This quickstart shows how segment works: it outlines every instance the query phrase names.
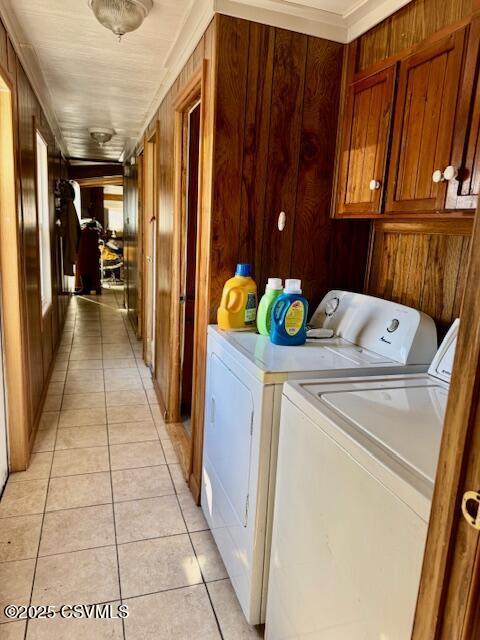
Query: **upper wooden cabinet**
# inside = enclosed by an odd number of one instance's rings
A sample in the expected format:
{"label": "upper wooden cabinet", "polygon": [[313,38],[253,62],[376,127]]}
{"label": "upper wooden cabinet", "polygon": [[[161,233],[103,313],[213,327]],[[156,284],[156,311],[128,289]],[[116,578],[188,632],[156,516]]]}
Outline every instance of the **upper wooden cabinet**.
{"label": "upper wooden cabinet", "polygon": [[342,136],[338,184],[337,215],[348,214],[380,213],[384,188],[387,151],[391,119],[394,87],[395,83],[395,66],[391,66],[379,72],[351,84],[348,89]]}
{"label": "upper wooden cabinet", "polygon": [[471,23],[469,39],[459,103],[452,156],[452,165],[458,175],[449,181],[448,186],[446,207],[450,209],[475,209],[480,191],[480,82],[479,77],[480,55],[480,16]]}
{"label": "upper wooden cabinet", "polygon": [[389,173],[390,177],[387,195],[386,212],[426,212],[444,209],[448,180],[452,175],[452,146],[459,81],[461,75],[465,29],[461,29],[425,48],[418,51],[401,62]]}

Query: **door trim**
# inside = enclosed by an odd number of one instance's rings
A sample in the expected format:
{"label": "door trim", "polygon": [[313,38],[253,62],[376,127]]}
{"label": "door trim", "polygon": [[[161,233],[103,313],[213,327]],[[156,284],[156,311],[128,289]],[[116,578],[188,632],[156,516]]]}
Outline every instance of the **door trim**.
{"label": "door trim", "polygon": [[478,284],[480,277],[480,222],[478,208],[471,244],[471,251],[455,358],[446,413],[440,454],[413,632],[412,640],[469,640],[480,637],[480,532],[475,530],[464,520],[461,510],[462,495],[466,490],[480,490],[480,462],[477,454],[480,448],[480,291]]}
{"label": "door trim", "polygon": [[18,190],[16,158],[15,111],[15,97],[14,88],[0,69],[1,94],[0,101],[0,119],[6,123],[5,135],[0,137],[0,152],[2,156],[0,171],[0,270],[2,286],[5,380],[6,392],[8,441],[10,471],[21,471],[26,469],[30,458],[30,442],[29,425],[33,422],[29,409],[29,392],[27,340],[24,322],[25,320],[23,272],[21,264],[21,245],[17,214]]}

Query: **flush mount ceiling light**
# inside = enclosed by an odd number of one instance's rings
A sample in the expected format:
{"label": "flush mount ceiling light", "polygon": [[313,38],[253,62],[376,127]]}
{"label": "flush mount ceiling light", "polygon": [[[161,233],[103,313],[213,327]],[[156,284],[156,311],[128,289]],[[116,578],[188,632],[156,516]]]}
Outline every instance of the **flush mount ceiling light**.
{"label": "flush mount ceiling light", "polygon": [[139,28],[150,11],[153,6],[152,0],[88,0],[89,5],[98,21],[105,27],[118,36],[120,40],[123,35]]}
{"label": "flush mount ceiling light", "polygon": [[104,128],[96,127],[89,129],[90,136],[100,145],[98,146],[102,147],[112,139],[113,135],[115,135],[115,130],[108,128]]}

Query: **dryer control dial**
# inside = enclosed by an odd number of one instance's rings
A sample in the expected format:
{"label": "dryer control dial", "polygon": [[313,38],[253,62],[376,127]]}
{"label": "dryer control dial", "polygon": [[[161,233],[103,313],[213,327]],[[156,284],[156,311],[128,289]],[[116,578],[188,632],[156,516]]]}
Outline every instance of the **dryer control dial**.
{"label": "dryer control dial", "polygon": [[388,332],[391,333],[395,332],[398,328],[400,323],[398,319],[393,319],[387,329]]}
{"label": "dryer control dial", "polygon": [[326,316],[330,317],[335,313],[338,308],[340,301],[338,297],[334,297],[327,301],[325,308],[325,312]]}

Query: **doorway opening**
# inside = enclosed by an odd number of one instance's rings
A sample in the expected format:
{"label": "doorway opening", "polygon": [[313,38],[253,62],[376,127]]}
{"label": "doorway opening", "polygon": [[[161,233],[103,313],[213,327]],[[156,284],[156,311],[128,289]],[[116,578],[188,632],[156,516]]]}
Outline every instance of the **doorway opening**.
{"label": "doorway opening", "polygon": [[155,328],[156,306],[156,261],[157,209],[157,137],[156,133],[146,141],[143,157],[143,187],[144,185],[142,212],[143,218],[143,284],[142,288],[143,300],[143,329],[144,361],[154,374],[155,367]]}
{"label": "doorway opening", "polygon": [[184,230],[182,236],[183,249],[182,274],[182,286],[183,292],[180,298],[182,304],[181,323],[181,368],[180,413],[186,432],[191,438],[191,422],[194,363],[195,310],[196,296],[197,254],[197,226],[199,199],[199,170],[200,146],[201,103],[199,99],[183,114],[183,121],[184,170],[182,170],[182,200],[184,204]]}

